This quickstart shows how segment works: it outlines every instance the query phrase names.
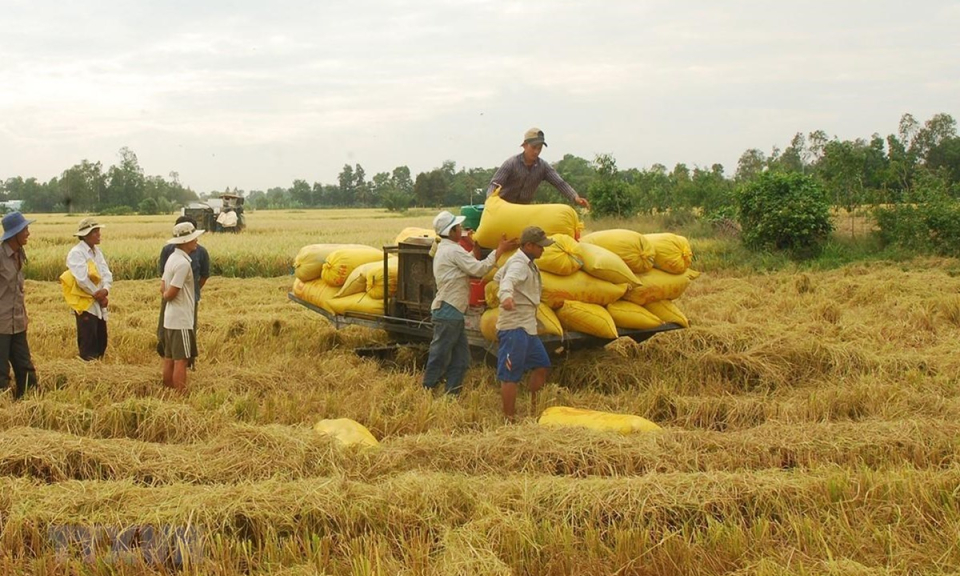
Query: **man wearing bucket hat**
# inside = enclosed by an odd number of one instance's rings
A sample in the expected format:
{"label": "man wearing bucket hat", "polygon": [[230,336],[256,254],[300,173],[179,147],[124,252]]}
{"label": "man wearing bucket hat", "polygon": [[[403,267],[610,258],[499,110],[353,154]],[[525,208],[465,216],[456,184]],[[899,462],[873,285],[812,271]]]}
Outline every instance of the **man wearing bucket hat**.
{"label": "man wearing bucket hat", "polygon": [[539,158],[542,148],[546,145],[543,131],[535,127],[528,130],[521,145],[523,152],[506,160],[494,175],[487,190],[486,197],[490,196],[500,187],[499,197],[514,204],[530,204],[540,183],[546,180],[564,196],[574,203],[589,209],[590,205],[589,201],[581,196],[568,184],[562,178],[552,166]]}
{"label": "man wearing bucket hat", "polygon": [[168,258],[165,265],[161,283],[161,291],[163,302],[163,337],[161,341],[163,356],[162,373],[164,385],[186,393],[187,370],[190,363],[197,355],[197,349],[195,327],[195,287],[190,255],[196,251],[199,237],[205,230],[197,230],[191,222],[183,222],[175,225],[173,229],[173,237],[166,242],[176,246],[175,250]]}
{"label": "man wearing bucket hat", "polygon": [[469,348],[465,328],[465,313],[469,302],[470,277],[481,277],[492,270],[501,254],[517,247],[517,240],[510,241],[503,237],[498,247],[483,260],[478,260],[461,246],[463,216],[455,216],[447,211],[441,211],[433,221],[434,229],[440,240],[433,261],[433,269],[437,290],[436,296],[431,306],[434,331],[422,385],[429,390],[435,388],[441,379],[446,378],[446,392],[455,395],[459,394],[463,378],[469,365]]}
{"label": "man wearing bucket hat", "polygon": [[523,230],[520,240],[520,248],[504,265],[495,276],[495,281],[499,282],[500,313],[496,325],[499,343],[498,352],[498,378],[501,382],[501,390],[504,414],[509,421],[514,421],[517,390],[525,372],[532,371],[529,382],[531,394],[531,413],[536,414],[537,394],[544,384],[551,364],[542,342],[538,337],[537,310],[539,306],[542,288],[540,272],[534,261],[542,255],[545,247],[555,244],[540,227],[530,226]]}
{"label": "man wearing bucket hat", "polygon": [[[198,243],[196,250],[190,256],[194,280],[195,300],[195,318],[194,322],[195,332],[198,326],[197,319],[198,306],[201,299],[201,291],[210,276],[210,266],[209,255],[206,249]],[[162,278],[167,260],[178,246],[174,244],[164,244],[159,257],[159,274]],[[196,228],[197,222],[191,216],[181,215],[176,219],[175,224],[188,222]],[[161,307],[158,330],[158,342],[162,342],[163,336],[163,305]],[[158,352],[162,356],[162,344],[158,344]],[[190,361],[191,368],[195,368],[194,362]]]}
{"label": "man wearing bucket hat", "polygon": [[19,212],[12,212],[2,218],[3,235],[0,250],[0,365],[2,389],[10,386],[9,370],[8,366],[12,366],[14,375],[13,398],[20,399],[28,389],[37,387],[37,379],[29,348],[26,331],[28,322],[24,298],[24,279],[23,266],[26,261],[26,256],[23,248],[30,234],[28,226],[34,220],[28,220]]}
{"label": "man wearing bucket hat", "polygon": [[78,230],[73,234],[81,240],[67,253],[66,265],[73,277],[77,286],[92,298],[88,307],[81,311],[74,310],[77,328],[77,339],[80,358],[87,361],[103,358],[107,345],[108,298],[112,285],[113,277],[102,251],[99,247],[103,225],[93,218],[85,218],[78,223]]}

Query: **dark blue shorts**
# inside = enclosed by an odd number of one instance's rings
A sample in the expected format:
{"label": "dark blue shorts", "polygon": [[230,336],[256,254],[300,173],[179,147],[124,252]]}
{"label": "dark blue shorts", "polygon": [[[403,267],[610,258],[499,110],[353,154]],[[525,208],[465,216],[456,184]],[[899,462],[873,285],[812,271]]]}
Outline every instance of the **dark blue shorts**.
{"label": "dark blue shorts", "polygon": [[531,336],[522,328],[503,331],[498,331],[499,346],[498,351],[498,366],[497,375],[499,380],[503,382],[520,382],[525,372],[538,368],[550,367],[551,363],[541,340],[536,336]]}

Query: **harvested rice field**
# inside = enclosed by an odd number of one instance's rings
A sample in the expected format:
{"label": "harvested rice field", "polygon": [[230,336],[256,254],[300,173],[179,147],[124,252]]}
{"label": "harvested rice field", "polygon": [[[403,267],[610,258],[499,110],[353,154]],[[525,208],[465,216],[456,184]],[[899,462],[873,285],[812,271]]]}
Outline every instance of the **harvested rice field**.
{"label": "harvested rice field", "polygon": [[[336,332],[322,317],[286,300],[293,278],[284,275],[300,245],[316,242],[388,243],[403,226],[428,226],[433,213],[398,216],[372,211],[249,213],[247,234],[204,237],[216,273],[205,286],[199,312],[200,360],[184,397],[162,387],[155,346],[159,281],[145,279],[174,218],[107,217],[102,247],[119,278],[111,294],[110,344],[104,362],[85,363],[76,358],[75,323],[56,282],[78,218],[51,214],[31,226],[27,291],[29,339],[43,390],[18,402],[0,393],[0,574],[45,574],[616,575],[959,574],[960,551],[960,266],[954,259],[855,264],[832,270],[747,273],[712,265],[677,302],[694,324],[689,329],[662,334],[641,345],[626,340],[569,356],[550,376],[538,408],[560,405],[635,414],[660,424],[662,433],[630,435],[538,427],[525,393],[518,399],[519,424],[504,424],[494,370],[482,364],[470,368],[462,398],[451,400],[422,391],[420,356],[412,351],[388,365],[356,356],[354,348],[385,342],[385,334],[355,327]],[[381,441],[378,449],[345,449],[312,430],[324,418],[351,418],[363,424]],[[718,253],[717,239],[693,239],[694,251]]]}

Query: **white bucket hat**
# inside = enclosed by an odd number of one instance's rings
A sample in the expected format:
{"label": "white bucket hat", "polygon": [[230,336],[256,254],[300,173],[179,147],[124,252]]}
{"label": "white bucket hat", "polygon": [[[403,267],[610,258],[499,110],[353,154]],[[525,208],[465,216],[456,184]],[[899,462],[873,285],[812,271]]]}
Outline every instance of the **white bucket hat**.
{"label": "white bucket hat", "polygon": [[193,224],[189,222],[182,222],[173,226],[173,237],[166,242],[169,244],[185,244],[197,238],[205,232],[205,230],[197,230]]}
{"label": "white bucket hat", "polygon": [[85,218],[79,222],[77,231],[73,235],[82,238],[86,236],[95,229],[104,227],[105,226],[99,223],[93,218]]}
{"label": "white bucket hat", "polygon": [[446,237],[452,228],[460,224],[465,221],[465,216],[454,216],[450,211],[442,211],[433,219],[433,226],[437,236]]}

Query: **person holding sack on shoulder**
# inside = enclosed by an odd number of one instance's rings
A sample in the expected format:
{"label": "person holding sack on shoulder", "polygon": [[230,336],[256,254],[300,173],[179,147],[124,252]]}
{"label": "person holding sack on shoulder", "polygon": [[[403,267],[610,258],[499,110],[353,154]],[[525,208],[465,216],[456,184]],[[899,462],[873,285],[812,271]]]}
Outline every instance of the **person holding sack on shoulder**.
{"label": "person holding sack on shoulder", "polygon": [[74,311],[77,327],[77,339],[80,358],[86,361],[103,359],[107,346],[108,295],[113,283],[113,277],[102,251],[99,247],[103,225],[92,218],[85,218],[79,223],[77,232],[73,234],[81,239],[69,252],[66,259],[67,270],[60,278],[66,300]]}

